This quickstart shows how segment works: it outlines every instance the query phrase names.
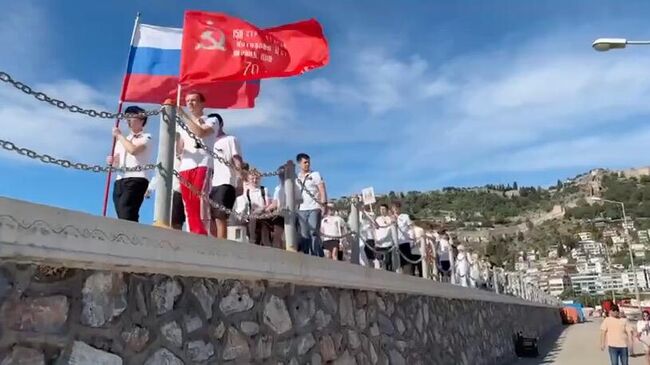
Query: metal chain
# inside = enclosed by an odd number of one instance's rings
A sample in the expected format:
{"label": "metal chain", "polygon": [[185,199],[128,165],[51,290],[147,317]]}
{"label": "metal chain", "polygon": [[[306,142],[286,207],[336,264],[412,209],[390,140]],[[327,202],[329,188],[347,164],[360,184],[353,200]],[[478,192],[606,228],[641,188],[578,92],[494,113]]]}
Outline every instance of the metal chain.
{"label": "metal chain", "polygon": [[156,115],[160,113],[160,110],[152,110],[137,114],[117,113],[112,113],[105,111],[99,111],[92,109],[85,109],[76,105],[67,103],[58,99],[52,98],[43,92],[37,91],[22,82],[14,80],[7,72],[0,71],[0,81],[11,85],[28,95],[32,96],[38,100],[44,102],[61,109],[65,109],[73,113],[83,114],[93,118],[114,119],[123,119],[133,117],[146,117]]}
{"label": "metal chain", "polygon": [[46,154],[40,154],[27,148],[16,146],[14,143],[0,139],[0,147],[8,151],[14,152],[20,155],[28,157],[32,159],[39,160],[43,163],[57,165],[65,168],[69,168],[97,173],[102,172],[114,171],[125,172],[138,172],[155,169],[159,166],[156,164],[152,164],[140,165],[132,167],[114,167],[103,165],[90,165],[79,162],[74,162],[64,159],[59,159]]}
{"label": "metal chain", "polygon": [[[176,121],[177,125],[186,132],[191,139],[195,142],[197,147],[203,150],[210,156],[221,163],[228,167],[238,171],[240,170],[233,164],[217,154],[215,151],[203,143],[202,139],[197,136],[190,129],[180,116],[176,115]],[[278,169],[278,170],[270,172],[258,172],[259,177],[267,177],[278,176],[282,171],[282,169]]]}
{"label": "metal chain", "polygon": [[[199,197],[208,203],[211,207],[229,215],[233,215],[237,219],[241,221],[249,221],[252,219],[263,219],[272,218],[280,215],[284,213],[284,210],[279,210],[275,212],[264,213],[257,215],[244,215],[236,212],[220,204],[213,201],[206,192],[202,191],[198,189],[184,178],[181,175],[177,170],[173,170],[172,173],[175,177],[177,177],[180,183],[189,189],[191,193]],[[165,172],[165,169],[160,166],[159,169]]]}

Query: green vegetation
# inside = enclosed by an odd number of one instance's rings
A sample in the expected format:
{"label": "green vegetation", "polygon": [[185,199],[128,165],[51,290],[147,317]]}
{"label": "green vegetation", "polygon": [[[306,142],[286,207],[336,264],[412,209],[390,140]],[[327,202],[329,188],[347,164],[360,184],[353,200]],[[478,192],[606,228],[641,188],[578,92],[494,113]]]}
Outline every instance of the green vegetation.
{"label": "green vegetation", "polygon": [[[622,178],[615,174],[608,174],[603,177],[602,184],[604,189],[603,198],[605,199],[623,202],[626,208],[626,212],[629,217],[635,217],[650,218],[650,176],[645,176],[640,179],[632,178]],[[579,219],[586,219],[605,218],[618,219],[622,218],[622,211],[619,205],[613,204],[589,204],[586,200],[582,199],[577,202],[577,207],[567,210],[567,217]]]}

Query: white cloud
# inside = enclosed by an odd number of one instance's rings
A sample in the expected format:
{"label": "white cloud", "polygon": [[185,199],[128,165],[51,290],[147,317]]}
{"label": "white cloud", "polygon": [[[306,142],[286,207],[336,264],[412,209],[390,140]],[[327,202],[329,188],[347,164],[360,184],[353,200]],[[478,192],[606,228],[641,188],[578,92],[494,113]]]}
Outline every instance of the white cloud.
{"label": "white cloud", "polygon": [[422,57],[415,55],[407,59],[400,59],[391,53],[381,48],[366,48],[357,54],[348,65],[350,74],[340,78],[346,81],[339,83],[335,83],[322,78],[312,80],[303,87],[303,91],[315,97],[328,102],[352,104],[359,103],[366,107],[373,115],[379,115],[391,110],[403,108],[423,100],[444,95],[452,91],[453,86],[441,78],[435,77],[429,65]]}

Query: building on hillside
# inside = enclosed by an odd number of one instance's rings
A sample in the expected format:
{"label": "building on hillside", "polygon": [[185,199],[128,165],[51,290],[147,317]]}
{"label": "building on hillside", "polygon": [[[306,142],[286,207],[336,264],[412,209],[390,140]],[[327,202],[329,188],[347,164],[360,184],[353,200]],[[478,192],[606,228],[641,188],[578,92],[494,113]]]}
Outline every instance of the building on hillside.
{"label": "building on hillside", "polygon": [[649,233],[648,235],[648,230],[641,230],[637,232],[638,238],[640,243],[647,244],[650,240]]}
{"label": "building on hillside", "polygon": [[588,241],[593,239],[592,234],[591,232],[580,232],[579,234],[578,232],[578,237],[579,237],[581,241]]}
{"label": "building on hillside", "polygon": [[578,244],[585,253],[590,257],[597,257],[602,255],[604,250],[603,251],[603,247],[602,243],[594,241],[595,240],[583,240],[578,243]]}
{"label": "building on hillside", "polygon": [[600,288],[599,277],[598,273],[589,272],[591,273],[586,273],[570,274],[570,280],[572,288],[577,295],[584,294],[594,295],[598,294]]}
{"label": "building on hillside", "polygon": [[551,295],[558,296],[564,292],[567,288],[571,287],[571,281],[568,275],[563,275],[561,276],[552,276],[548,278],[547,284],[547,288],[546,292]]}
{"label": "building on hillside", "polygon": [[645,257],[646,246],[642,243],[633,243],[629,245],[635,257],[640,258]]}

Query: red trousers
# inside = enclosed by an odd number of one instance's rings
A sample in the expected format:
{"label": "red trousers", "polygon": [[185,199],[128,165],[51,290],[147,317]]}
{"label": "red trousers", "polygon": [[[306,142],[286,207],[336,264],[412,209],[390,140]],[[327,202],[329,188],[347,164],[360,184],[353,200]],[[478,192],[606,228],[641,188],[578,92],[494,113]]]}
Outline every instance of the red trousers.
{"label": "red trousers", "polygon": [[[185,209],[189,231],[201,235],[207,235],[208,233],[210,219],[209,212],[209,203],[200,196],[192,192],[188,187],[181,183],[181,193]],[[209,194],[211,177],[208,168],[204,166],[200,166],[189,170],[180,171],[181,177],[199,191]]]}

